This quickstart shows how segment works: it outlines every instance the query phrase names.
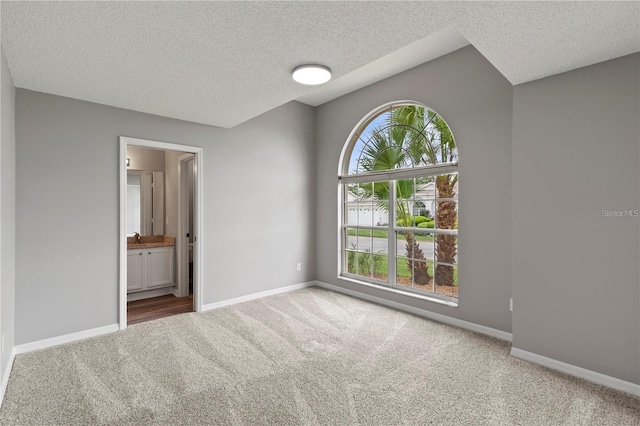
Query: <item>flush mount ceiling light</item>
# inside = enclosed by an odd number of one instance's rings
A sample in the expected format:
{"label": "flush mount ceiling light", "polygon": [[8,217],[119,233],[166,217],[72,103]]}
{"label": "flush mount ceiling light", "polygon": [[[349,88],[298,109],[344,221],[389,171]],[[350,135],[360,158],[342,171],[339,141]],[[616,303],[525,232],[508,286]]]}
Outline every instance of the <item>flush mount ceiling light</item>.
{"label": "flush mount ceiling light", "polygon": [[292,77],[296,82],[307,85],[317,85],[325,83],[331,79],[331,70],[325,66],[313,64],[307,64],[305,65],[301,65],[295,68],[292,73]]}

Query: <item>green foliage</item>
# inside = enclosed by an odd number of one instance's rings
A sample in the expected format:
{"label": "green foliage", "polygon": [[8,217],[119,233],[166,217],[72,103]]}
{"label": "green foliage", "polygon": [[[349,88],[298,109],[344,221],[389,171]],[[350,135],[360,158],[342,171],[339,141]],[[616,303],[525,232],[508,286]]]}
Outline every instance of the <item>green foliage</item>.
{"label": "green foliage", "polygon": [[[382,252],[372,253],[368,250],[363,252],[347,251],[347,271],[350,273],[366,276],[371,276],[372,272],[377,275],[385,275],[387,270],[387,263],[386,265],[387,256]],[[356,250],[356,245],[351,242],[350,250]]]}
{"label": "green foliage", "polygon": [[429,222],[431,220],[430,219],[424,216],[410,216],[403,219],[398,219],[396,223],[398,225],[396,226],[405,227],[413,227],[415,226],[422,227],[418,225],[420,225],[423,223]]}
{"label": "green foliage", "polygon": [[371,258],[373,262],[373,270],[374,274],[381,274],[382,271],[387,269],[386,268],[385,261],[387,257],[383,254],[380,254],[381,252],[374,254],[371,257]]}
{"label": "green foliage", "polygon": [[404,139],[413,141],[407,149],[415,164],[434,164],[457,161],[457,148],[449,127],[439,115],[430,110],[418,105],[406,105],[394,110],[392,121],[402,129],[404,129]]}
{"label": "green foliage", "polygon": [[381,268],[382,261],[383,263],[386,256],[379,254],[372,254],[368,251],[358,253],[358,275],[371,276],[372,272],[374,273],[378,272]]}
{"label": "green foliage", "polygon": [[[374,272],[378,277],[377,278],[384,280],[388,273],[388,257],[381,254],[375,253],[373,254]],[[399,277],[407,278],[411,278],[411,272],[404,257],[397,257],[396,272]],[[458,267],[454,266],[453,271],[454,285],[458,285]],[[348,252],[347,255],[351,261],[355,262],[356,254],[355,252]],[[427,261],[427,264],[430,272],[435,269],[435,263]],[[355,263],[353,263],[353,268],[349,267],[348,272],[354,274],[356,273],[355,267]],[[362,276],[362,271],[359,272]]]}
{"label": "green foliage", "polygon": [[[356,252],[354,251],[348,251],[347,254],[347,271],[350,273],[356,273],[355,263],[356,257]],[[351,245],[351,249],[354,250],[356,249],[356,245],[352,243]]]}
{"label": "green foliage", "polygon": [[426,221],[428,222],[423,222],[417,225],[418,228],[424,228],[433,229],[434,227],[434,222],[432,221]]}
{"label": "green foliage", "polygon": [[416,216],[414,217],[413,218],[414,222],[418,225],[422,223],[427,222],[429,219],[427,217],[423,216]]}
{"label": "green foliage", "polygon": [[410,227],[412,223],[410,220],[410,218],[405,218],[403,219],[399,219],[396,221],[396,225],[400,227]]}
{"label": "green foliage", "polygon": [[364,253],[358,253],[358,274],[362,275],[371,276],[371,256],[369,252]]}

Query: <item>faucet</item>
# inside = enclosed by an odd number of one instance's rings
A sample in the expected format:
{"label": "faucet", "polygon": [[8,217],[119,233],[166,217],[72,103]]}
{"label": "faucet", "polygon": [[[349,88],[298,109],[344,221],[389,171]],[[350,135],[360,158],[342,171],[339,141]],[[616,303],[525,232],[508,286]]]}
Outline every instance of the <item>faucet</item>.
{"label": "faucet", "polygon": [[140,243],[141,239],[141,237],[139,233],[137,232],[135,232],[134,235],[135,242],[136,244]]}

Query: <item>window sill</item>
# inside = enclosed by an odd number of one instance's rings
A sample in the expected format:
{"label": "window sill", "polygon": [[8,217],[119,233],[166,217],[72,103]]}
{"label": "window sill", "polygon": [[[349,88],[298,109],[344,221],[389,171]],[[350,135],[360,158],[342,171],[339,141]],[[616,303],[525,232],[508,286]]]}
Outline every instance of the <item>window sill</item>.
{"label": "window sill", "polygon": [[459,306],[457,302],[449,301],[438,298],[416,293],[405,291],[400,290],[395,288],[387,287],[362,281],[339,275],[337,278],[348,282],[356,284],[397,294],[417,299],[423,300],[446,306],[453,308],[457,308]]}

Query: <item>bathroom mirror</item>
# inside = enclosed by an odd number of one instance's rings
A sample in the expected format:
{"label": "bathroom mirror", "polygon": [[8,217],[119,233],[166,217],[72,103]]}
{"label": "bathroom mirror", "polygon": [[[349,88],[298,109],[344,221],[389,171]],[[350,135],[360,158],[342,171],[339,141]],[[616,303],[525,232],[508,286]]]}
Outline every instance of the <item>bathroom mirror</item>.
{"label": "bathroom mirror", "polygon": [[133,236],[136,232],[142,235],[164,235],[164,173],[153,171],[135,171],[129,170],[127,173],[127,224],[126,228],[127,236]]}

